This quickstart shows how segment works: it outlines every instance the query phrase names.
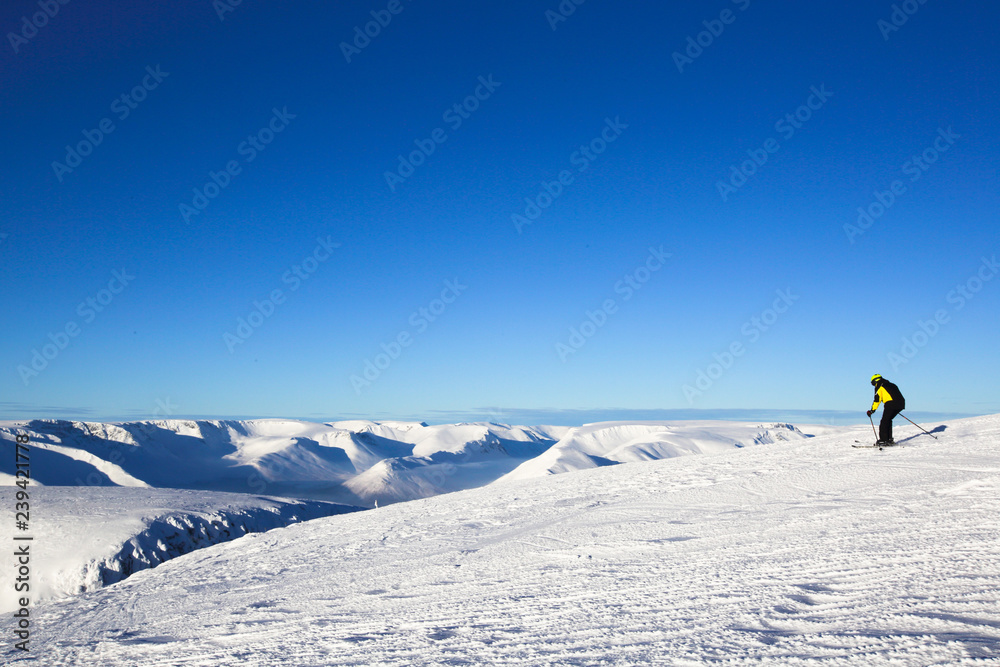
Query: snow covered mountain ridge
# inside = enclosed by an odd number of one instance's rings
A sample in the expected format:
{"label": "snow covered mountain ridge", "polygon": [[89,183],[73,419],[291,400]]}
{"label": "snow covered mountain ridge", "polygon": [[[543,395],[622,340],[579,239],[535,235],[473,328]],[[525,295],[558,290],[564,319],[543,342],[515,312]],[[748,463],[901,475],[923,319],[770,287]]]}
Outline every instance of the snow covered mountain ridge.
{"label": "snow covered mountain ridge", "polygon": [[[16,433],[26,433],[31,439],[33,483],[53,486],[111,486],[198,489],[316,499],[369,507],[478,487],[502,479],[521,479],[620,463],[660,459],[696,453],[717,453],[734,448],[808,437],[789,424],[760,425],[722,422],[606,422],[573,428],[513,426],[491,423],[431,425],[415,422],[377,422],[358,420],[327,423],[274,419],[244,421],[173,420],[100,423],[53,420],[0,423],[0,450],[12,449]],[[12,483],[14,455],[0,454],[0,484]]]}
{"label": "snow covered mountain ridge", "polygon": [[756,425],[713,421],[687,421],[683,422],[604,422],[573,428],[566,432],[560,440],[543,454],[522,464],[501,480],[523,479],[621,463],[657,460],[692,454],[719,453],[748,446],[803,439],[809,437],[791,424]]}

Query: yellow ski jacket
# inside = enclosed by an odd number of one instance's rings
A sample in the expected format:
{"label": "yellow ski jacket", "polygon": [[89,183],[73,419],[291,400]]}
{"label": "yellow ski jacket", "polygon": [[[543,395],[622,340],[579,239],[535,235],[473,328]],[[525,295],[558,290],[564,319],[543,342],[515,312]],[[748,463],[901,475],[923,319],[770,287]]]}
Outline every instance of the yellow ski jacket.
{"label": "yellow ski jacket", "polygon": [[880,379],[876,384],[874,400],[871,410],[876,411],[881,404],[896,400],[903,401],[903,397],[900,391],[896,385],[884,379]]}

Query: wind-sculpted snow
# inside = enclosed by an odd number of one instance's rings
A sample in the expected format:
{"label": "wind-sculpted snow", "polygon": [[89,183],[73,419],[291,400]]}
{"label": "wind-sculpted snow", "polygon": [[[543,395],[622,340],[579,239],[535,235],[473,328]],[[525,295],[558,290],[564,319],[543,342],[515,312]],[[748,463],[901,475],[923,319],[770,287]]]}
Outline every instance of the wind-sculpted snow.
{"label": "wind-sculpted snow", "polygon": [[[32,600],[36,603],[40,600],[78,594],[118,582],[137,572],[198,549],[236,539],[250,533],[263,532],[302,521],[355,511],[359,508],[318,501],[301,501],[270,497],[197,491],[102,487],[29,487],[32,506],[33,558]],[[5,586],[0,594],[0,612],[15,608],[13,586]],[[0,487],[0,506],[13,507],[16,487]]]}
{"label": "wind-sculpted snow", "polygon": [[853,440],[871,438],[868,424],[808,439],[793,439],[699,456],[611,466],[500,484],[300,524],[197,551],[98,591],[34,608],[31,656],[8,649],[0,658],[18,664],[127,666],[210,665],[222,667],[277,665],[764,665],[992,665],[1000,662],[1000,571],[997,567],[1000,514],[1000,416],[957,421],[934,429],[939,441],[898,424],[894,449],[852,449]]}

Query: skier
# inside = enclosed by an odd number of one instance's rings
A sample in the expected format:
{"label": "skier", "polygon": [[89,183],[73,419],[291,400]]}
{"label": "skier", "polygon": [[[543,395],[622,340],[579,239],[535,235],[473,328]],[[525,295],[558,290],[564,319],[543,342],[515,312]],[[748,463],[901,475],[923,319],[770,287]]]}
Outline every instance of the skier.
{"label": "skier", "polygon": [[874,401],[871,409],[866,412],[869,417],[878,409],[879,405],[885,403],[879,429],[879,437],[876,445],[890,445],[894,444],[892,432],[892,421],[895,416],[905,409],[905,400],[897,386],[885,379],[880,374],[874,374],[871,379],[871,383],[875,390]]}

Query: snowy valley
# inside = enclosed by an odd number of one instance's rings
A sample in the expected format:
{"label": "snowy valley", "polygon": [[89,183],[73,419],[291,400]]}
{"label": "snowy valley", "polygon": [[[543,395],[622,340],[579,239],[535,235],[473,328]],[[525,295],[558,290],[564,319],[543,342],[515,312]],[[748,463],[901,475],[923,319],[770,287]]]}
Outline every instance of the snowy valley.
{"label": "snowy valley", "polygon": [[[252,495],[203,491],[125,487],[79,487],[37,487],[30,490],[31,505],[34,509],[31,533],[39,537],[33,541],[31,589],[33,602],[74,595],[118,582],[137,572],[198,549],[236,539],[250,533],[264,532],[298,522],[363,509],[321,501],[305,501]],[[0,591],[0,612],[4,613],[17,608],[14,586],[4,586]],[[0,506],[14,508],[17,486],[0,486]]]}

